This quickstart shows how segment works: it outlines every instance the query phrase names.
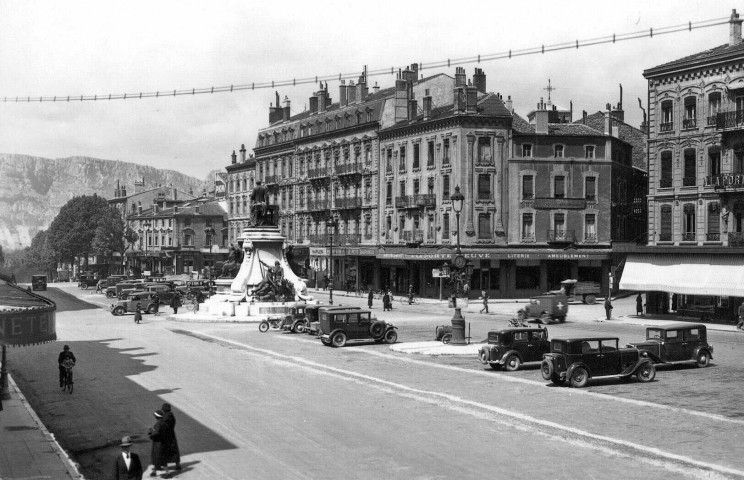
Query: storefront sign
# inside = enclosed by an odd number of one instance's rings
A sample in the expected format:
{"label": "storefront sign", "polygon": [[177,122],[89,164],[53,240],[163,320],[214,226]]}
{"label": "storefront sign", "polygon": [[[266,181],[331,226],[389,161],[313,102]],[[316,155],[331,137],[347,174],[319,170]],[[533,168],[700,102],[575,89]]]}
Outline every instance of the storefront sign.
{"label": "storefront sign", "polygon": [[346,248],[346,255],[365,256],[376,256],[376,248]]}
{"label": "storefront sign", "polygon": [[309,250],[310,256],[326,256],[330,253],[328,248],[318,247],[310,247]]}
{"label": "storefront sign", "polygon": [[744,188],[744,174],[738,173],[740,174],[724,174],[712,176],[706,176],[704,186],[708,187],[712,186],[722,188]]}
{"label": "storefront sign", "polygon": [[[383,253],[377,254],[377,258],[384,259],[393,259],[416,260],[450,260],[452,256],[452,253],[442,253],[420,254],[394,253]],[[470,259],[491,259],[493,254],[485,253],[462,253],[463,256]]]}
{"label": "storefront sign", "polygon": [[[463,252],[462,254],[465,258],[473,260],[481,259],[484,260],[576,260],[599,259],[609,259],[610,251],[573,252],[555,251],[531,251],[523,252],[511,250],[512,251],[473,253]],[[376,256],[379,259],[421,260],[419,261],[436,260],[449,261],[452,257],[452,253],[431,253],[427,254],[405,253],[381,253]]]}

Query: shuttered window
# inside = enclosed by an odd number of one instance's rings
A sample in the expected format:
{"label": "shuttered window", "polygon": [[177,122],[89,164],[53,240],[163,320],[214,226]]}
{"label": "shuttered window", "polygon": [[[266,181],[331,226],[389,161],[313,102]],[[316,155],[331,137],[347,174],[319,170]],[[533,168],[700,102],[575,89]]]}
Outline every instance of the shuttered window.
{"label": "shuttered window", "polygon": [[672,209],[671,205],[661,205],[660,230],[660,241],[671,241],[672,237]]}

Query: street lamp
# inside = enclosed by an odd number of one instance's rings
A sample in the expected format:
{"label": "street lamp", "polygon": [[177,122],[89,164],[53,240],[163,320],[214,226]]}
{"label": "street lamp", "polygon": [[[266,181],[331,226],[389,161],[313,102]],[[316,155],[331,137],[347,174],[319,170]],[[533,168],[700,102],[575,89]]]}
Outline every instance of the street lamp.
{"label": "street lamp", "polygon": [[210,225],[204,227],[204,231],[206,236],[209,241],[209,252],[211,264],[210,267],[210,280],[211,278],[211,272],[213,268],[214,264],[214,258],[212,254],[212,248],[214,244],[214,236],[216,232],[214,228]]}
{"label": "street lamp", "polygon": [[456,214],[457,238],[457,252],[459,255],[461,251],[460,246],[460,214],[462,210],[465,197],[460,191],[459,184],[455,189],[454,193],[450,197],[450,201],[451,199],[453,209]]}
{"label": "street lamp", "polygon": [[[452,262],[455,272],[452,274],[457,280],[462,281],[462,276],[467,265],[466,259],[461,255],[460,238],[460,216],[465,198],[457,185],[453,194],[450,197],[453,209],[456,214],[457,238],[457,247],[456,254],[453,258]],[[452,326],[452,334],[451,343],[461,345],[467,344],[465,333],[465,320],[461,313],[461,308],[456,306],[456,290],[452,299],[455,306],[455,314],[451,320]],[[457,289],[457,282],[454,287]]]}
{"label": "street lamp", "polygon": [[330,259],[329,272],[329,304],[333,306],[333,238],[335,231],[338,226],[338,221],[331,215],[326,221],[326,230],[331,227],[330,240],[330,246],[329,255]]}
{"label": "street lamp", "polygon": [[149,229],[152,225],[150,221],[146,220],[142,223],[145,228],[145,239],[144,243],[145,249],[145,268],[149,269],[149,262],[147,257],[149,237]]}

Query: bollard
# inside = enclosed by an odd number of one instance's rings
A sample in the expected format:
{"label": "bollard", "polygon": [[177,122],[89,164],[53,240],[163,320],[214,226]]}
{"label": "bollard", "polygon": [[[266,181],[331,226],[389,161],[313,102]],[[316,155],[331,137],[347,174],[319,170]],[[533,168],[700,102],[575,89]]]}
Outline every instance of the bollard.
{"label": "bollard", "polygon": [[452,336],[450,344],[459,345],[466,345],[467,343],[465,335],[465,320],[461,313],[461,307],[455,307],[455,313],[451,321],[452,325]]}

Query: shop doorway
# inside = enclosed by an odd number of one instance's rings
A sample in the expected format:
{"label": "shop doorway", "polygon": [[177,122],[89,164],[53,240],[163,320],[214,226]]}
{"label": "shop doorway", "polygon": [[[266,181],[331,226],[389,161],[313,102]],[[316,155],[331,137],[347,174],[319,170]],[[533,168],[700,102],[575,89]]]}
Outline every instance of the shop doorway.
{"label": "shop doorway", "polygon": [[546,261],[547,275],[547,290],[557,290],[561,288],[561,281],[571,278],[571,262],[561,261]]}

